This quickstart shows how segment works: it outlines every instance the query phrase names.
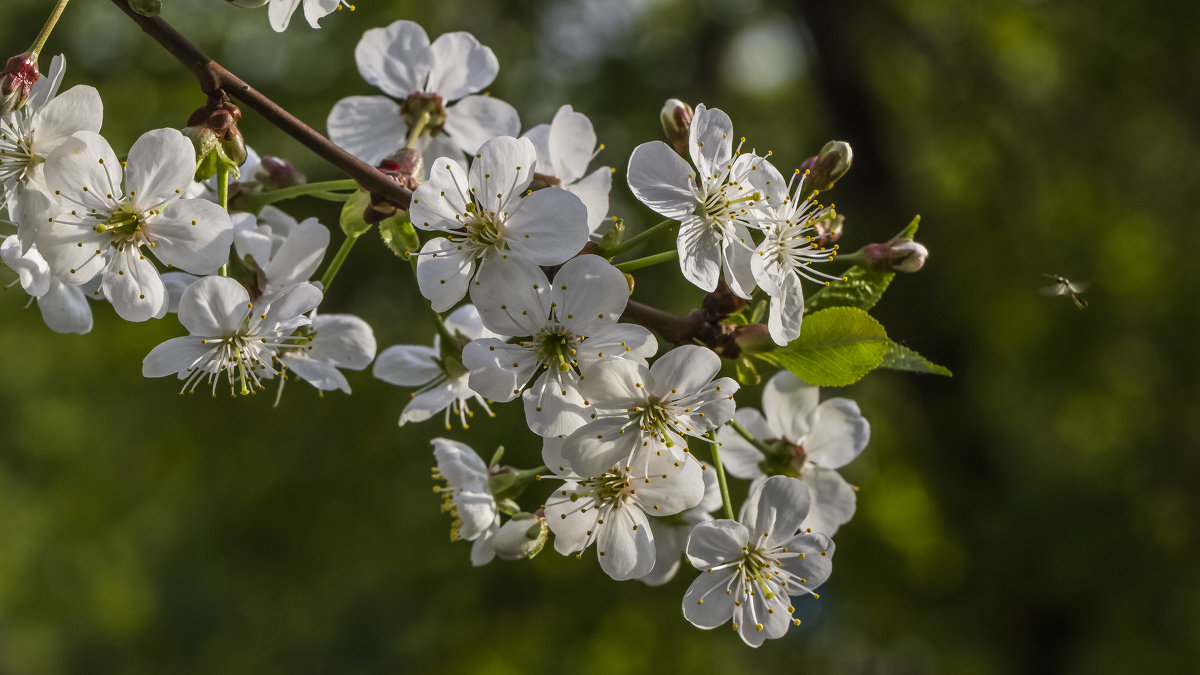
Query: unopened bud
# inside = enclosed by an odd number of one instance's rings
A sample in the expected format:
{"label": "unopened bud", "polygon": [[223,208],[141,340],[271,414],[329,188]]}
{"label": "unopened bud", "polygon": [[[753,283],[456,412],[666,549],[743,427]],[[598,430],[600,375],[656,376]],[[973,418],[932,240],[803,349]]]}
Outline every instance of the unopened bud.
{"label": "unopened bud", "polygon": [[665,103],[660,113],[660,120],[668,143],[677,153],[686,158],[690,155],[689,143],[690,127],[694,113],[693,107],[678,99],[672,98]]}
{"label": "unopened bud", "polygon": [[[401,148],[382,161],[377,167],[379,171],[400,183],[406,189],[409,199],[420,183],[418,179],[424,169],[424,161],[421,152],[412,148]],[[408,200],[400,204],[394,203],[373,192],[370,196],[370,204],[362,214],[366,223],[374,224],[406,211],[409,207]]]}
{"label": "unopened bud", "polygon": [[800,171],[810,171],[807,179],[809,187],[822,191],[826,191],[832,188],[839,179],[846,174],[852,165],[853,153],[850,145],[843,141],[834,140],[825,144],[818,155],[811,157],[800,166]]}
{"label": "unopened bud", "polygon": [[814,242],[817,246],[822,248],[830,246],[835,243],[841,238],[844,228],[844,216],[831,210],[822,217],[812,222],[812,226],[816,232],[814,238]]}
{"label": "unopened bud", "polygon": [[510,520],[500,527],[494,536],[491,543],[497,556],[505,560],[517,560],[535,557],[540,552],[547,540],[549,531],[544,518],[533,514],[525,513],[518,513]]}
{"label": "unopened bud", "polygon": [[892,239],[889,260],[891,269],[898,272],[912,273],[921,270],[928,256],[928,249],[920,243],[908,238]]}
{"label": "unopened bud", "polygon": [[244,140],[238,126],[241,115],[240,109],[230,101],[223,91],[209,98],[208,102],[194,111],[189,118],[183,133],[191,139],[197,151],[197,168],[194,179],[198,182],[205,180],[220,170],[229,171],[234,179],[240,178],[239,167],[246,161],[247,153]]}
{"label": "unopened bud", "polygon": [[863,247],[856,255],[860,265],[879,271],[889,271],[910,273],[920,270],[923,266],[928,255],[928,250],[921,244],[907,237],[897,237],[886,243],[872,244]]}
{"label": "unopened bud", "polygon": [[296,169],[289,161],[273,156],[264,156],[260,159],[260,163],[250,178],[261,186],[267,189],[280,189],[306,183],[306,175]]}
{"label": "unopened bud", "polygon": [[21,109],[28,101],[33,85],[41,77],[36,60],[25,54],[19,54],[9,59],[0,73],[0,114],[6,114]]}

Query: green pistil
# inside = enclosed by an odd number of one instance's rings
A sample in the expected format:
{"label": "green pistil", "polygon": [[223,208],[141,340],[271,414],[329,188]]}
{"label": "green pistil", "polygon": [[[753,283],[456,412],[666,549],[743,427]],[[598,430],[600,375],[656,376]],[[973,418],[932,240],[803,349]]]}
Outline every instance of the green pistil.
{"label": "green pistil", "polygon": [[567,336],[560,333],[550,333],[543,336],[541,345],[538,350],[539,361],[548,368],[556,368],[562,372],[568,372],[574,364],[573,354],[575,350],[571,348]]}

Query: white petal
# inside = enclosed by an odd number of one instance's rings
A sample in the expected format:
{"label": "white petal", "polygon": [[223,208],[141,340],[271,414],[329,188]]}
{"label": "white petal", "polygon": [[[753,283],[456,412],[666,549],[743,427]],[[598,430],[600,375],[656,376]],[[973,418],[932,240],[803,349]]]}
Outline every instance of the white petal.
{"label": "white petal", "polygon": [[219,205],[200,199],[182,199],[172,203],[147,226],[147,238],[155,243],[154,252],[156,257],[165,264],[200,275],[211,274],[227,262],[233,239],[232,223],[227,213]]}
{"label": "white petal", "polygon": [[808,512],[812,498],[810,489],[799,479],[780,475],[776,475],[754,482],[739,515],[739,521],[745,524],[755,542],[766,534],[764,543],[769,546],[792,538],[800,528]]}
{"label": "white petal", "polygon": [[490,139],[499,136],[516,136],[520,130],[519,116],[515,108],[506,102],[489,96],[468,96],[447,108],[444,130],[467,154],[476,154],[482,145]]}
{"label": "white petal", "polygon": [[641,326],[633,324],[602,324],[593,327],[586,333],[587,339],[580,347],[575,355],[581,371],[601,359],[615,357],[633,361],[644,365],[646,359],[653,356],[657,351],[657,342],[651,333]]}
{"label": "white petal", "polygon": [[459,397],[454,387],[448,383],[446,383],[415,394],[403,410],[399,422],[400,426],[410,423],[422,422],[431,418],[451,405]]}
{"label": "white petal", "polygon": [[752,295],[756,285],[751,262],[753,241],[747,228],[739,224],[734,227],[737,239],[726,244],[723,251],[722,266],[725,280],[731,291],[740,297],[749,299]]}
{"label": "white petal", "polygon": [[[479,148],[469,170],[468,180],[475,200],[491,213],[498,214],[506,209],[512,209],[517,199],[529,186],[535,171],[536,152],[530,140],[501,136],[489,140]],[[522,210],[529,208],[529,204],[522,203]]]}
{"label": "white petal", "polygon": [[694,211],[697,204],[691,188],[694,172],[691,166],[666,144],[659,140],[638,145],[630,156],[627,174],[629,187],[636,197],[654,211],[671,219],[679,220]]}
{"label": "white petal", "polygon": [[484,337],[500,337],[500,335],[489,330],[484,326],[482,319],[475,305],[468,304],[458,308],[444,318],[445,326],[451,334],[457,334],[472,340]]}
{"label": "white petal", "polygon": [[589,410],[578,390],[577,375],[572,371],[562,371],[555,369],[549,369],[544,371],[531,387],[524,392],[523,397],[527,423],[530,430],[542,437],[556,437],[570,434],[587,423],[586,415]]}
{"label": "white petal", "polygon": [[354,96],[340,99],[334,106],[326,120],[330,139],[339,146],[370,165],[374,166],[396,150],[405,146],[408,132],[399,105],[390,99],[379,96]]}
{"label": "white petal", "polygon": [[48,264],[35,247],[22,255],[20,239],[15,235],[6,237],[0,247],[0,258],[6,266],[17,272],[20,284],[27,294],[36,297],[43,295],[49,290],[53,277]]}
{"label": "white petal", "polygon": [[572,501],[571,497],[578,489],[578,484],[573,481],[567,481],[554,492],[546,501],[545,514],[548,526],[555,535],[555,550],[564,555],[572,554],[583,550],[591,542],[600,510],[594,507],[594,501],[585,496]]}
{"label": "white petal", "polygon": [[[669,397],[679,397],[699,391],[707,386],[720,369],[722,360],[712,350],[696,345],[684,345],[668,352],[659,358],[650,368],[651,394],[661,399]],[[732,395],[737,390],[728,392]],[[672,392],[677,389],[678,393]]]}
{"label": "white petal", "polygon": [[597,546],[601,567],[613,580],[625,580],[638,578],[650,572],[655,563],[655,549],[651,531],[645,515],[640,509],[627,505],[607,511],[604,525],[600,527]]}
{"label": "white petal", "polygon": [[[758,464],[764,460],[763,453],[743,438],[729,426],[722,426],[717,433],[717,439],[720,445],[720,454],[725,470],[733,476],[746,480],[753,480],[764,475]],[[733,418],[758,440],[763,441],[770,439],[771,434],[762,435],[762,430],[766,429],[766,423],[759,411],[749,408],[738,408]]]}
{"label": "white petal", "polygon": [[536,335],[546,326],[550,310],[550,284],[545,274],[539,267],[528,260],[516,255],[503,255],[486,258],[481,265],[476,281],[470,288],[472,301],[479,311],[484,325],[498,334],[516,336]]}
{"label": "white petal", "polygon": [[193,283],[202,277],[183,272],[169,272],[161,275],[160,276],[168,296],[168,313],[177,313],[183,292]]}
{"label": "white petal", "polygon": [[427,35],[419,25],[410,21],[398,20],[384,28],[375,28],[365,31],[355,50],[355,59],[360,73],[366,81],[398,99],[403,99],[411,93],[424,90],[431,69],[432,53]]}
{"label": "white petal", "polygon": [[537,191],[521,199],[520,209],[506,222],[504,237],[513,251],[524,255],[537,264],[547,266],[560,264],[579,253],[588,241],[587,211],[580,199],[565,190],[554,188],[545,188]]}
{"label": "white petal", "polygon": [[168,300],[164,286],[154,265],[135,247],[127,247],[122,251],[115,252],[104,273],[101,287],[106,298],[110,300],[118,315],[127,321],[138,322],[161,316],[166,312]]}
{"label": "white petal", "polygon": [[701,469],[700,463],[687,456],[680,460],[674,459],[668,451],[661,455],[646,453],[634,459],[634,469],[644,479],[636,481],[638,485],[634,499],[648,513],[659,515],[671,515],[696,506],[703,499],[705,488],[702,471],[711,471],[711,468]]}
{"label": "white petal", "polygon": [[213,337],[231,334],[239,328],[243,320],[249,312],[250,306],[248,293],[239,283],[231,278],[213,276],[204,278],[188,286],[181,296],[178,311],[178,319],[191,335]]}
{"label": "white petal", "polygon": [[273,296],[265,296],[259,300],[266,305],[260,325],[268,330],[282,330],[281,324],[292,326],[288,333],[301,325],[307,325],[310,321],[306,318],[299,322],[295,321],[299,316],[307,314],[318,306],[323,297],[321,290],[313,284],[302,282],[290,286]]}
{"label": "white petal", "polygon": [[92,312],[83,290],[76,286],[68,286],[55,279],[51,284],[48,291],[37,299],[37,303],[44,321],[51,330],[61,333],[77,333],[82,334],[90,332],[93,324]]}
{"label": "white petal", "polygon": [[804,297],[800,279],[792,272],[783,278],[778,293],[771,295],[768,326],[771,337],[776,344],[785,345],[799,337],[800,333],[804,310]]}
{"label": "white petal", "polygon": [[438,351],[430,347],[415,345],[397,345],[389,347],[381,352],[375,362],[373,373],[376,378],[395,385],[407,387],[417,387],[433,381],[443,375],[437,363]]}
{"label": "white petal", "polygon": [[592,124],[586,115],[574,111],[570,105],[563,105],[557,112],[551,123],[549,139],[549,149],[555,166],[563,174],[556,176],[566,183],[573,183],[583,176],[591,160],[597,139]]}
{"label": "white petal", "polygon": [[190,336],[170,339],[156,346],[144,359],[142,369],[143,377],[160,377],[173,374],[182,374],[213,348],[202,343],[203,338],[196,336]]}
{"label": "white petal", "polygon": [[[642,445],[643,437],[637,426],[624,417],[598,419],[583,426],[568,436],[564,442],[562,449],[563,456],[570,466],[579,474],[585,476],[598,476],[612,469],[614,465],[627,462]],[[654,511],[662,516],[668,514]],[[637,489],[642,490],[642,484]]]}
{"label": "white petal", "polygon": [[62,142],[78,131],[100,132],[103,114],[103,107],[99,94],[95,88],[85,85],[77,85],[51,100],[34,115],[31,125],[36,130],[35,151],[43,157],[47,156],[59,147]]}
{"label": "white petal", "polygon": [[496,553],[493,543],[494,537],[498,531],[499,521],[499,515],[497,515],[494,521],[493,526],[486,530],[478,537],[473,541],[470,557],[473,566],[482,566],[488,564],[495,557]]}
{"label": "white petal", "polygon": [[558,315],[563,323],[582,334],[591,336],[591,327],[598,322],[610,323],[615,322],[625,310],[629,296],[629,286],[623,273],[618,270],[602,257],[594,255],[581,255],[567,261],[558,271],[553,282],[552,296],[559,306]]}
{"label": "white petal", "polygon": [[470,386],[472,390],[490,399],[503,402],[514,399],[532,376],[539,364],[536,354],[517,345],[511,345],[494,338],[484,338],[468,344],[463,351],[463,363],[470,371]]}
{"label": "white petal", "polygon": [[715,628],[729,621],[733,614],[734,596],[725,592],[736,587],[736,570],[723,569],[710,572],[704,571],[694,580],[685,593],[682,603],[684,617],[697,628],[708,629]]}
{"label": "white petal", "polygon": [[417,275],[418,285],[422,295],[431,301],[432,309],[436,312],[446,312],[466,295],[475,266],[473,256],[446,238],[439,237],[428,240],[421,250],[417,265]]}
{"label": "white petal", "polygon": [[832,567],[832,558],[835,551],[834,543],[826,535],[814,532],[800,534],[781,544],[793,553],[803,553],[804,557],[787,558],[782,561],[784,569],[797,577],[806,579],[802,587],[810,591],[819,587],[829,578]]}
{"label": "white petal", "polygon": [[648,383],[651,379],[650,371],[646,366],[632,360],[607,358],[596,362],[582,371],[581,391],[592,405],[602,409],[621,410],[646,405],[650,395]]}
{"label": "white petal", "polygon": [[689,145],[690,154],[701,175],[707,177],[725,170],[732,157],[732,124],[729,116],[719,109],[707,109],[701,104],[696,107],[690,130]]}
{"label": "white petal", "polygon": [[329,363],[339,368],[358,370],[365,368],[374,359],[377,345],[373,332],[369,324],[357,316],[346,314],[319,314],[313,318],[312,325],[314,336],[307,354],[310,359]]}
{"label": "white petal", "polygon": [[483,45],[472,34],[460,31],[442,34],[431,44],[432,56],[432,66],[426,90],[439,94],[448,103],[485,88],[495,79],[499,69],[498,61],[491,49]]}
{"label": "white petal", "polygon": [[703,219],[697,216],[682,216],[677,243],[677,248],[681,271],[687,280],[703,290],[710,292],[715,290],[722,271],[723,259],[723,252],[720,239],[715,236],[710,225]]}
{"label": "white petal", "polygon": [[49,221],[62,211],[56,200],[43,188],[27,181],[18,185],[17,191],[9,197],[8,208],[11,217],[17,224],[19,238],[23,252],[27,252],[36,242],[39,233],[44,223],[49,229]]}
{"label": "white petal", "polygon": [[580,198],[587,211],[589,231],[593,234],[597,234],[606,229],[605,225],[610,222],[607,218],[609,206],[609,199],[612,183],[612,169],[608,167],[601,167],[579,181],[565,186],[564,189]]}
{"label": "white petal", "polygon": [[692,565],[699,569],[705,569],[738,560],[743,556],[743,547],[748,545],[750,534],[746,527],[735,521],[723,519],[698,524],[692,531],[686,546],[686,554]]}
{"label": "white petal", "polygon": [[98,134],[90,131],[80,131],[65,141],[47,159],[44,171],[47,184],[51,191],[59,191],[79,204],[67,206],[65,210],[81,207],[87,209],[94,208],[103,213],[110,211],[111,201],[104,196],[113,193],[114,198],[119,196],[124,172],[120,163],[108,142]]}
{"label": "white petal", "polygon": [[309,280],[322,261],[329,243],[330,234],[328,229],[314,218],[308,218],[289,233],[283,243],[266,264],[267,279],[271,286],[280,287],[292,283]]}
{"label": "white petal", "polygon": [[[234,234],[234,248],[239,261],[248,256],[253,259],[257,267],[264,268],[271,257],[273,242],[271,235],[271,228],[267,226],[260,227],[254,214],[240,212],[230,213]],[[264,207],[264,211],[271,207]]]}
{"label": "white petal", "polygon": [[286,29],[290,22],[291,17],[300,4],[301,0],[271,0],[268,10],[268,15],[271,26],[277,32],[282,32]]}
{"label": "white petal", "polygon": [[107,264],[107,255],[110,251],[110,236],[105,233],[97,233],[84,222],[69,222],[64,218],[57,220],[51,227],[42,227],[38,233],[36,248],[49,264],[54,275],[68,284],[79,285],[88,282],[99,274]]}
{"label": "white petal", "polygon": [[809,430],[806,416],[817,407],[819,396],[819,388],[801,381],[798,377],[786,370],[781,370],[769,380],[763,391],[763,409],[768,423],[775,432],[777,437],[784,438],[792,442],[798,442],[804,439]]}
{"label": "white petal", "polygon": [[341,0],[305,0],[303,7],[305,17],[309,24],[313,28],[319,28],[319,20],[337,10],[341,3]]}
{"label": "white petal", "polygon": [[33,85],[27,105],[30,109],[37,110],[43,107],[56,96],[65,72],[65,57],[60,54],[53,57],[48,71],[44,73]]}
{"label": "white petal", "polygon": [[869,442],[870,428],[855,402],[844,398],[833,398],[823,402],[810,412],[807,420],[810,430],[804,444],[809,460],[822,466],[836,469],[847,464],[859,455]]}
{"label": "white petal", "polygon": [[802,527],[832,537],[840,527],[852,518],[856,509],[856,493],[852,486],[832,468],[814,467],[804,473],[802,479],[813,493],[813,503]]}
{"label": "white petal", "polygon": [[126,170],[126,190],[133,204],[141,211],[153,209],[178,198],[183,189],[191,185],[196,168],[196,152],[192,143],[177,130],[166,128],[149,131],[137,139],[129,151]]}
{"label": "white petal", "polygon": [[440,157],[433,162],[429,172],[429,180],[418,187],[414,192],[410,212],[411,222],[417,227],[423,229],[457,230],[463,227],[463,216],[468,213],[467,206],[469,200],[465,192],[468,188],[468,174],[457,161],[447,157]]}
{"label": "white petal", "polygon": [[549,141],[550,133],[550,124],[540,124],[527,131],[522,137],[530,140],[533,144],[537,153],[537,172],[546,175],[557,176],[560,170],[554,163],[550,153]]}
{"label": "white petal", "polygon": [[348,394],[352,392],[350,386],[343,374],[333,364],[318,361],[303,355],[284,354],[280,357],[283,362],[294,374],[312,385],[319,390],[324,391],[340,390]]}

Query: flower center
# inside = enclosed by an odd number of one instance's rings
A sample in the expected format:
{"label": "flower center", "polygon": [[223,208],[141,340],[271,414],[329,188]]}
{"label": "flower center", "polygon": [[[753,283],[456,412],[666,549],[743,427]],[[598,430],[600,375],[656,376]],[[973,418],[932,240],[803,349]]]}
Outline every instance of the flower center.
{"label": "flower center", "polygon": [[428,113],[428,120],[425,124],[424,132],[431,136],[437,136],[442,132],[446,119],[446,113],[441,96],[435,93],[414,92],[407,97],[401,105],[401,114],[409,131],[417,126],[424,115]]}

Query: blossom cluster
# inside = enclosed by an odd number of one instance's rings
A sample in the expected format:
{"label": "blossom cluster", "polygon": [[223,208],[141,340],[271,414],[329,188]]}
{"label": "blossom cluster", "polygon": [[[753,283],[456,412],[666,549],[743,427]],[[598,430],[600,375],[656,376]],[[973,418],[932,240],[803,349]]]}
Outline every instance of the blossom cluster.
{"label": "blossom cluster", "polygon": [[[524,133],[515,107],[484,92],[500,72],[496,55],[469,33],[447,33],[431,41],[420,25],[404,20],[366,31],[353,53],[360,74],[385,95],[353,96],[334,103],[326,123],[333,142],[412,188],[409,204],[384,204],[363,194],[313,185],[310,192],[345,201],[343,245],[319,278],[331,231],[314,218],[298,221],[271,203],[309,191],[281,160],[257,156],[236,133],[237,110],[224,103],[206,109],[183,129],[151,129],[120,156],[101,134],[103,112],[99,91],[81,84],[59,93],[66,61],[58,56],[22,107],[0,115],[0,189],[14,232],[0,247],[0,255],[54,332],[88,333],[95,303],[106,303],[125,321],[144,322],[175,314],[186,333],[151,348],[141,365],[144,377],[176,376],[182,393],[248,395],[296,377],[323,391],[352,391],[345,372],[373,367],[374,377],[411,391],[398,419],[401,426],[440,417],[446,430],[469,426],[477,412],[522,414],[542,465],[524,469],[483,460],[471,447],[450,438],[434,439],[436,489],[453,518],[452,539],[472,541],[471,562],[530,559],[552,541],[555,552],[579,557],[594,548],[600,569],[613,579],[665,585],[687,562],[698,571],[682,598],[683,617],[705,630],[728,623],[753,647],[795,625],[793,599],[815,593],[830,575],[835,533],[853,517],[857,491],[837,472],[864,451],[871,429],[854,402],[838,396],[821,401],[818,388],[785,369],[770,376],[763,389],[761,411],[737,403],[744,384],[758,384],[738,353],[770,349],[753,341],[755,325],[780,347],[800,339],[806,313],[804,279],[819,288],[844,278],[813,267],[835,259],[842,218],[818,199],[850,166],[846,144],[828,146],[786,178],[767,154],[743,150],[728,115],[718,109],[671,100],[661,113],[667,141],[649,141],[632,150],[625,182],[634,196],[665,222],[626,241],[623,219],[608,217],[614,169],[591,165],[603,148],[589,118],[569,105]],[[411,237],[402,255],[438,329],[428,345],[392,345],[378,353],[373,328],[357,315],[326,312],[324,296],[355,241],[374,224]],[[706,293],[705,330],[683,335],[653,320],[656,310],[631,302],[635,269],[675,257],[685,279]],[[271,25],[281,31],[301,3],[310,24],[343,5],[336,0],[269,0]],[[666,224],[676,233],[674,246],[654,257],[614,262],[634,247],[650,241]],[[736,520],[726,474],[750,483]]]}

